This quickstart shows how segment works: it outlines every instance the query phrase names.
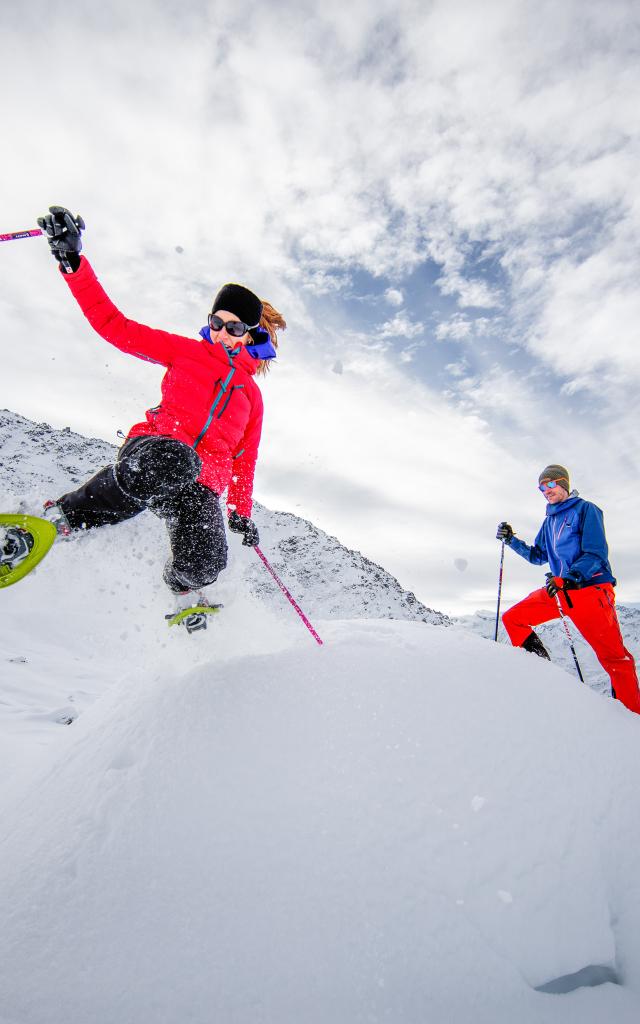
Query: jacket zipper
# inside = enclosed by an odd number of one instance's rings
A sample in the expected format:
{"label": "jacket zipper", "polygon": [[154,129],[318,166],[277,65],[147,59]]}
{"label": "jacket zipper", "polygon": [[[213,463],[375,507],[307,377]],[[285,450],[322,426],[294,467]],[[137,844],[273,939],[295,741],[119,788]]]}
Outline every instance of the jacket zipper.
{"label": "jacket zipper", "polygon": [[226,393],[227,386],[232,379],[235,372],[235,367],[232,367],[224,382],[220,381],[220,390],[211,405],[207,419],[202,429],[193,443],[194,451],[206,434],[211,424],[216,409],[221,399]]}

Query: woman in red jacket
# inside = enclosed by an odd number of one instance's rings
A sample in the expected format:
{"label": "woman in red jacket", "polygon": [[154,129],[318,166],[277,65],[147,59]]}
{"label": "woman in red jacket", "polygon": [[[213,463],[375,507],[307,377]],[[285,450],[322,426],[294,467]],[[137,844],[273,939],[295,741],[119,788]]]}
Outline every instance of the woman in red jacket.
{"label": "woman in red jacket", "polygon": [[166,521],[172,552],[163,577],[173,593],[182,594],[213,583],[227,562],[227,544],[219,497],[227,487],[228,528],[243,535],[243,544],[253,546],[259,542],[258,531],[251,518],[253,479],[261,432],[263,404],[255,376],[266,371],[277,346],[276,330],[287,325],[276,310],[240,284],[227,284],[218,292],[200,341],[147,327],[125,318],[108,298],[85,257],[80,256],[83,221],[62,207],[50,207],[50,213],[38,221],[59,264],[66,282],[92,327],[106,340],[124,352],[167,367],[161,386],[162,400],[131,428],[114,464],[103,469],[83,485],[49,505],[47,515],[65,532],[121,522],[149,509]]}

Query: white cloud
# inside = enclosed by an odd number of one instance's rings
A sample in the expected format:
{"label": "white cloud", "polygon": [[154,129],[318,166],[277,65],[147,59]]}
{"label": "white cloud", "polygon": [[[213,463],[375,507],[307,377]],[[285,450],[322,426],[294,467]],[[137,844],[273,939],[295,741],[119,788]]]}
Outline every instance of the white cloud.
{"label": "white cloud", "polygon": [[[5,97],[0,223],[3,231],[28,227],[50,202],[68,203],[87,219],[86,250],[111,293],[127,314],[144,322],[194,334],[215,288],[226,279],[244,280],[282,309],[290,323],[278,368],[271,393],[281,405],[266,432],[264,463],[271,473],[281,451],[283,476],[292,429],[314,439],[309,448],[346,490],[353,464],[363,494],[365,472],[375,493],[429,508],[429,539],[451,536],[448,495],[464,494],[464,553],[482,552],[496,503],[482,489],[495,456],[513,491],[527,478],[523,464],[548,442],[550,414],[558,441],[587,473],[594,450],[629,452],[637,442],[640,205],[636,187],[640,172],[636,111],[640,74],[636,50],[640,15],[623,0],[553,3],[391,0],[261,5],[189,0],[183,5],[106,1],[98,7],[74,10],[73,22],[56,2],[4,6],[0,14],[4,45],[0,75]],[[104,348],[80,321],[40,239],[1,246],[0,327],[5,340],[0,402],[31,416],[107,434],[132,422],[157,386],[157,371]],[[463,341],[470,364],[448,363],[457,406],[412,379],[423,328],[407,311],[406,276],[428,258],[439,262],[441,291],[460,311],[442,313],[435,335],[444,343]],[[332,338],[322,317],[313,322],[309,310],[346,292],[361,269],[375,276],[395,314],[375,336],[344,331]],[[357,525],[362,547],[383,560],[409,558],[388,515]],[[332,385],[345,388],[340,414],[315,393],[305,361],[315,366],[320,350]],[[475,341],[504,332],[511,374],[485,367]],[[525,347],[534,369],[558,375],[555,406],[545,405],[515,346]],[[352,515],[337,487],[323,508],[337,534]],[[44,54],[69,54],[74,83],[57,82]],[[570,414],[571,399],[596,394],[591,420],[583,429]],[[394,383],[395,404],[383,398],[398,338],[404,391]],[[441,569],[430,563],[429,586],[446,579],[461,551],[452,544]],[[616,457],[607,467],[624,493],[630,471]],[[350,432],[372,437],[372,458],[352,446]],[[297,475],[273,495],[295,506]],[[313,485],[306,485],[302,511],[318,511]],[[448,486],[434,499],[433,470]],[[488,310],[479,320],[460,310],[473,307]],[[437,451],[452,436],[445,467]],[[389,442],[378,436],[382,408]],[[507,421],[511,432],[491,440]],[[345,373],[329,373],[339,359]],[[343,442],[351,461],[341,463]]]}
{"label": "white cloud", "polygon": [[640,292],[638,288],[637,267],[627,261],[632,241],[615,238],[598,252],[580,262],[565,259],[557,262],[548,272],[544,292],[545,300],[542,313],[529,340],[533,351],[562,374],[579,374],[582,384],[602,394],[610,383],[616,391],[620,384],[640,383],[640,359],[638,355],[640,336]]}
{"label": "white cloud", "polygon": [[405,338],[409,339],[418,337],[424,332],[424,324],[411,322],[405,313],[399,313],[390,320],[385,322],[380,329],[379,334],[380,338]]}
{"label": "white cloud", "polygon": [[456,295],[458,303],[461,307],[470,307],[493,308],[498,307],[501,302],[501,295],[499,289],[490,287],[486,282],[479,280],[469,280],[459,273],[447,273],[436,282],[444,295]]}
{"label": "white cloud", "polygon": [[388,288],[385,292],[385,297],[390,304],[397,307],[403,305],[404,301],[404,297],[403,292],[396,288]]}
{"label": "white cloud", "polygon": [[467,360],[463,359],[454,363],[446,364],[445,369],[453,378],[460,378],[467,374],[468,370],[468,365]]}
{"label": "white cloud", "polygon": [[459,341],[469,338],[472,334],[473,326],[471,321],[461,316],[455,316],[448,321],[440,323],[437,328],[435,334],[438,341],[448,340]]}

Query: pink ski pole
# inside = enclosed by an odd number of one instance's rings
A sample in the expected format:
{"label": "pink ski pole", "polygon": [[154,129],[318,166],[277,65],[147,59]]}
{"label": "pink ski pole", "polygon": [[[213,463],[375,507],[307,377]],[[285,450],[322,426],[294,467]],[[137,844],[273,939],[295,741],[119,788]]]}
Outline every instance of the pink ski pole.
{"label": "pink ski pole", "polygon": [[254,545],[254,549],[270,574],[293,607],[307,628],[319,645],[323,645],[323,642],[314,628],[286,587],[279,578],[261,550],[257,545]]}
{"label": "pink ski pole", "polygon": [[34,237],[42,235],[42,231],[39,229],[31,229],[29,230],[0,234],[0,242],[10,241],[25,238]]}

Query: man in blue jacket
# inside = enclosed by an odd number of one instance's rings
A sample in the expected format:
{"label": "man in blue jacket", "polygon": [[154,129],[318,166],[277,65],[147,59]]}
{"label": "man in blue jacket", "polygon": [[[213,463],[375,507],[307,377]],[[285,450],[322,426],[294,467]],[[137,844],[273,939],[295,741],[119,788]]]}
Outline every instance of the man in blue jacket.
{"label": "man in blue jacket", "polygon": [[500,523],[496,536],[533,565],[549,564],[553,575],[546,587],[535,591],[504,614],[502,620],[512,643],[545,658],[550,656],[532,627],[560,616],[556,597],[560,600],[562,612],[572,620],[584,638],[589,643],[611,680],[612,694],[631,710],[640,714],[640,691],[633,657],[624,645],[615,608],[615,580],[609,563],[602,511],[596,505],[581,498],[575,490],[571,491],[568,471],[562,465],[548,465],[539,476],[539,488],[547,500],[546,517],[532,547],[516,537],[509,523]]}

